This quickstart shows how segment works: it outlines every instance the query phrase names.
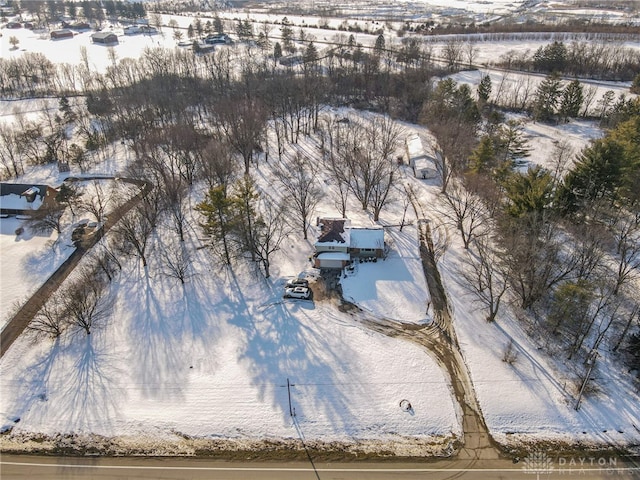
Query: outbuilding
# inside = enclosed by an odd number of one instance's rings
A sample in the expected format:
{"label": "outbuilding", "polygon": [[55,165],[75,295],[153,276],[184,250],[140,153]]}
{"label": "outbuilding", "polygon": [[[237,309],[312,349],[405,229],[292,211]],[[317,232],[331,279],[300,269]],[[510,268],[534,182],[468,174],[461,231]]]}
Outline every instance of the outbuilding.
{"label": "outbuilding", "polygon": [[119,43],[118,38],[116,34],[112,32],[97,32],[93,34],[92,33],[91,38],[93,43],[100,44],[111,45]]}
{"label": "outbuilding", "polygon": [[51,31],[50,36],[51,39],[54,40],[62,39],[73,38],[74,34],[71,30],[67,29],[60,29],[62,30],[57,30]]}

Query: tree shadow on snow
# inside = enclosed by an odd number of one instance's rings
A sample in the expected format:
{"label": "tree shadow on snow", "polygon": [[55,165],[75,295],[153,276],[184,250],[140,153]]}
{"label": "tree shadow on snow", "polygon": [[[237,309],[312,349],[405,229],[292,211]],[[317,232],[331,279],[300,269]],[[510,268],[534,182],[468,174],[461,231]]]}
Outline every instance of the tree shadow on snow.
{"label": "tree shadow on snow", "polygon": [[[309,315],[316,309],[312,301],[291,300],[267,302],[265,307],[251,310],[238,284],[233,300],[236,304],[235,313],[229,322],[243,330],[246,345],[238,360],[246,366],[246,371],[252,374],[253,382],[259,389],[260,401],[269,403],[280,411],[284,423],[290,421],[289,399],[287,389],[287,378],[291,384],[291,409],[295,410],[296,420],[302,425],[320,424],[323,432],[348,433],[349,419],[353,417],[350,405],[340,386],[335,371],[336,365],[353,360],[353,354],[347,349],[336,352],[338,342],[332,342],[321,335],[322,330],[308,327],[304,322],[313,321]],[[280,299],[282,293],[281,286],[270,284],[266,285],[259,294]]]}

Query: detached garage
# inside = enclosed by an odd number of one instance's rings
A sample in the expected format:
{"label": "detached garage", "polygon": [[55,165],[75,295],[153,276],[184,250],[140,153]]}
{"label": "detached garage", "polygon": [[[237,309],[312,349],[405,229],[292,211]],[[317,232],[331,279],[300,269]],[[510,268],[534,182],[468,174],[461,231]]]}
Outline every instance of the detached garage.
{"label": "detached garage", "polygon": [[339,252],[324,252],[318,254],[315,258],[315,267],[322,269],[341,269],[350,263],[351,256],[347,253]]}

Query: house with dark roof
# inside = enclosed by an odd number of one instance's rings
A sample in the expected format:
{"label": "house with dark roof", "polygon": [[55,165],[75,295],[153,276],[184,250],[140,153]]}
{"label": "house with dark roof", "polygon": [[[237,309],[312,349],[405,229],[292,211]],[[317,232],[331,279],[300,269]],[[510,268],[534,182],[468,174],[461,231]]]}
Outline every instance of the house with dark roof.
{"label": "house with dark roof", "polygon": [[31,212],[38,209],[44,204],[56,202],[57,190],[47,185],[20,184],[8,183],[0,183],[0,214],[5,215],[27,215]]}
{"label": "house with dark roof", "polygon": [[62,30],[57,30],[51,31],[50,36],[51,39],[54,40],[62,39],[73,38],[74,34],[72,30],[66,29],[60,29]]}
{"label": "house with dark roof", "polygon": [[318,237],[314,245],[315,251],[314,267],[324,269],[342,269],[356,258],[381,258],[384,254],[385,245],[383,227],[352,227],[349,219],[339,218],[318,218],[317,225],[320,230]]}
{"label": "house with dark roof", "polygon": [[116,34],[112,32],[96,32],[91,35],[91,39],[94,44],[98,44],[111,45],[119,43],[118,38]]}

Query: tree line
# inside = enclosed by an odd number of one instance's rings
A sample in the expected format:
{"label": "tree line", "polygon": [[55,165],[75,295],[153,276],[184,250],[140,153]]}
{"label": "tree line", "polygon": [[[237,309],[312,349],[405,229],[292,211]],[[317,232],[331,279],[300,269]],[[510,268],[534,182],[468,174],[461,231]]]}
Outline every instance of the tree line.
{"label": "tree line", "polygon": [[[524,174],[515,168],[528,151],[519,124],[504,122],[492,101],[491,82],[483,81],[477,91],[449,80],[433,81],[442,70],[430,61],[431,52],[418,43],[405,42],[400,51],[389,51],[382,46],[367,52],[349,39],[322,58],[310,51],[311,41],[304,46],[301,65],[281,68],[273,55],[257,55],[255,47],[237,46],[201,56],[185,50],[147,49],[137,61],[115,59],[104,74],[91,71],[86,63],[78,67],[84,74],[74,84],[84,96],[70,105],[61,98],[57,116],[50,113],[46,124],[8,126],[8,138],[35,129],[28,142],[16,142],[29,153],[17,160],[5,151],[1,159],[7,176],[21,171],[20,161],[45,162],[61,157],[81,167],[109,155],[120,144],[133,156],[127,175],[151,180],[155,187],[146,200],[118,225],[119,244],[146,267],[154,230],[160,222],[176,232],[168,269],[183,282],[190,260],[184,247],[185,229],[191,228],[188,201],[194,185],[206,185],[205,200],[197,206],[208,242],[222,265],[247,260],[260,266],[264,275],[269,277],[272,257],[294,226],[304,236],[319,193],[311,188],[318,177],[318,168],[301,152],[293,155],[291,147],[303,136],[313,135],[336,194],[336,206],[346,215],[346,199],[351,196],[377,217],[398,187],[397,167],[392,157],[400,134],[390,117],[425,123],[438,139],[436,165],[442,181],[440,212],[462,237],[474,277],[468,282],[487,306],[489,320],[495,319],[505,292],[518,298],[520,307],[540,319],[541,326],[565,340],[559,343],[569,356],[583,356],[603,345],[627,345],[635,327],[632,285],[639,269],[637,202],[630,193],[637,190],[637,120],[640,101],[630,100],[609,120],[610,136],[581,153],[573,168],[568,165],[573,156],[567,145],[557,145],[552,169],[532,168]],[[349,105],[386,114],[387,120],[363,121],[322,116],[325,105]],[[258,187],[254,177],[260,162],[268,163],[285,197],[274,198]],[[570,88],[563,114],[570,118],[577,113]],[[576,290],[584,293],[580,306],[569,302]],[[587,313],[565,315],[568,308]],[[72,139],[67,137],[71,123],[75,131]],[[542,89],[535,99],[546,98]]]}

